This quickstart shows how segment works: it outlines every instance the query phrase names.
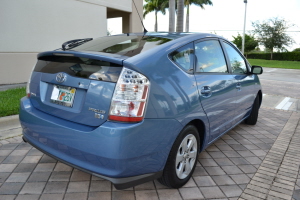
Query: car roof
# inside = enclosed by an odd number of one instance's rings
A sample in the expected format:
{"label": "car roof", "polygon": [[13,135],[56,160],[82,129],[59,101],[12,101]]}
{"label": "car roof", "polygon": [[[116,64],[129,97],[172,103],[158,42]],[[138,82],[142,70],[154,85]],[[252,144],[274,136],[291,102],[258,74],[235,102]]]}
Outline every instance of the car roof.
{"label": "car roof", "polygon": [[[38,54],[38,58],[45,56],[49,56],[61,54],[61,55],[66,54],[74,55],[79,57],[80,56],[90,57],[94,59],[100,58],[105,60],[110,60],[110,62],[122,62],[122,60],[127,60],[133,62],[142,58],[149,56],[158,52],[161,54],[161,52],[169,53],[184,45],[198,40],[207,38],[222,39],[227,40],[221,36],[209,33],[187,32],[177,33],[179,32],[147,32],[145,33],[141,32],[139,33],[131,33],[108,36],[101,37],[76,47],[69,50],[64,50],[59,49],[51,51],[43,52]],[[119,54],[115,52],[107,52],[99,51],[91,49],[86,49],[90,47],[89,46],[97,48],[97,45],[103,42],[109,43],[109,40],[115,40],[114,36],[120,36],[124,37],[129,36],[128,39],[132,38],[137,37],[141,39],[150,38],[157,38],[162,41],[161,45],[155,46],[151,46],[144,51],[133,49],[129,50],[130,53],[126,54],[123,53]]]}
{"label": "car roof", "polygon": [[115,35],[97,38],[93,40],[71,49],[73,51],[90,52],[102,54],[109,54],[113,57],[117,56],[120,57],[120,56],[124,59],[138,55],[153,49],[159,50],[160,47],[171,46],[175,44],[182,44],[191,42],[191,41],[209,37],[210,38],[219,38],[220,36],[208,33],[201,33],[185,32],[181,33],[175,32],[172,33],[168,32],[142,32],[140,33],[131,33]]}
{"label": "car roof", "polygon": [[188,36],[191,37],[203,38],[208,37],[213,37],[222,38],[221,36],[209,33],[195,32],[148,32],[144,33],[142,32],[138,32],[140,33],[135,33],[119,34],[122,35],[133,35],[146,36],[159,37],[163,37],[168,38],[172,40],[173,40]]}

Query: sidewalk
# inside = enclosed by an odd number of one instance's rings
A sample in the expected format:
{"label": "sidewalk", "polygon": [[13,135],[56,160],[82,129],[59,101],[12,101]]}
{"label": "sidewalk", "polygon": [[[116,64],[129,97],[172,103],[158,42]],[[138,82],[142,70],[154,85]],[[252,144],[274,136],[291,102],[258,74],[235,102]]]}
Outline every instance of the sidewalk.
{"label": "sidewalk", "polygon": [[[32,200],[39,199],[49,199],[53,200],[66,199],[80,200],[85,199],[138,199],[212,199],[300,199],[300,177],[299,173],[300,159],[300,113],[262,108],[259,114],[258,123],[254,126],[241,124],[223,136],[212,145],[199,155],[197,165],[192,178],[182,189],[171,189],[167,188],[156,181],[149,182],[123,191],[116,190],[110,182],[90,175],[63,164],[45,155],[28,144],[23,142],[21,136],[0,140],[0,199],[28,199]],[[18,135],[21,131],[20,127],[2,131],[14,132]]]}

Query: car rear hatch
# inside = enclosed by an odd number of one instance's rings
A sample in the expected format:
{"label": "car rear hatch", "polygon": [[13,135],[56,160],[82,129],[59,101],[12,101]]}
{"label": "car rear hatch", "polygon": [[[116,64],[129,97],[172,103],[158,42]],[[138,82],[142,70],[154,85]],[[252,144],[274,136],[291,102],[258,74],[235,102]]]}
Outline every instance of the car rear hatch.
{"label": "car rear hatch", "polygon": [[30,89],[30,98],[33,106],[39,110],[54,116],[78,123],[91,126],[99,126],[107,120],[111,101],[115,86],[122,69],[122,65],[123,59],[81,52],[46,52],[38,55],[38,61],[35,67],[31,78]]}

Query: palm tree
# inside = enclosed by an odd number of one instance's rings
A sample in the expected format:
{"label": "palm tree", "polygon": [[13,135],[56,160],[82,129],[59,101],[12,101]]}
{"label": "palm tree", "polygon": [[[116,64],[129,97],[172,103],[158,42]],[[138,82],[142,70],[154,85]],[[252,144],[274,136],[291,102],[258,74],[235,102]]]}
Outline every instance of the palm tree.
{"label": "palm tree", "polygon": [[169,32],[175,32],[175,4],[176,4],[175,0],[169,0]]}
{"label": "palm tree", "polygon": [[177,0],[177,21],[176,32],[183,32],[183,27],[184,11],[184,0]]}
{"label": "palm tree", "polygon": [[168,6],[168,0],[145,0],[146,4],[143,6],[144,10],[143,16],[145,19],[145,16],[149,13],[154,11],[155,13],[155,24],[154,31],[157,32],[157,13],[160,12],[164,15],[165,15],[165,11]]}
{"label": "palm tree", "polygon": [[186,32],[189,32],[189,9],[190,5],[194,4],[195,5],[199,6],[203,9],[204,9],[204,5],[213,5],[212,1],[210,0],[184,0],[184,4],[187,8],[186,17]]}

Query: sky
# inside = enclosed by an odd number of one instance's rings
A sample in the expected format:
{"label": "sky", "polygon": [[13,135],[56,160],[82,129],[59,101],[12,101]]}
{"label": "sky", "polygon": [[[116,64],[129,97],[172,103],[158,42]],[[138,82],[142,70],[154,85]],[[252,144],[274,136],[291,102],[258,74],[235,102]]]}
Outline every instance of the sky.
{"label": "sky", "polygon": [[[192,5],[190,8],[190,32],[204,32],[215,33],[224,37],[231,41],[233,40],[232,36],[236,36],[243,33],[245,6],[244,0],[212,0],[214,6],[205,6],[205,9],[201,9],[200,7]],[[252,22],[259,21],[261,22],[274,17],[283,18],[291,24],[295,25],[287,31],[288,34],[294,39],[296,43],[288,48],[286,49],[291,50],[300,47],[300,0],[248,0],[246,14],[246,34],[253,30]],[[158,31],[168,31],[169,22],[169,14],[167,10],[166,15],[158,14]],[[122,23],[120,18],[108,19],[108,28],[113,34],[117,34],[121,33],[121,29],[119,25]],[[143,21],[145,26],[148,31],[154,31],[155,18],[154,11],[153,13],[148,14]]]}

